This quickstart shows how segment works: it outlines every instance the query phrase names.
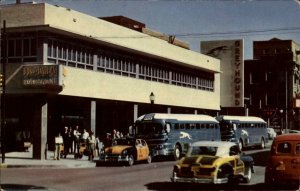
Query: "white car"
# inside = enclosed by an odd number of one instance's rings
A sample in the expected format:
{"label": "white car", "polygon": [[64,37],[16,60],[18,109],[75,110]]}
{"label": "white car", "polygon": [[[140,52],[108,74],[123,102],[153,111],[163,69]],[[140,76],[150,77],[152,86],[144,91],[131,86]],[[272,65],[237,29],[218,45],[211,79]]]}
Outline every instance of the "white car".
{"label": "white car", "polygon": [[268,134],[268,138],[270,139],[274,139],[277,135],[277,134],[273,128],[267,128]]}

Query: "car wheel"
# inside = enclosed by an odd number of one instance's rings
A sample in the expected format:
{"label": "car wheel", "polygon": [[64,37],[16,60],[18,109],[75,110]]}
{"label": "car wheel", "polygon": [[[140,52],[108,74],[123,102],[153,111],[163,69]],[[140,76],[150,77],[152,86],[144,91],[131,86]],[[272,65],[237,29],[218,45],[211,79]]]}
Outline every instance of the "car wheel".
{"label": "car wheel", "polygon": [[245,172],[245,176],[244,174],[245,180],[246,183],[250,183],[252,176],[252,172],[250,167],[246,167]]}
{"label": "car wheel", "polygon": [[274,185],[274,180],[273,180],[270,178],[265,177],[265,180],[264,181],[265,185],[270,186],[270,185]]}
{"label": "car wheel", "polygon": [[128,158],[128,165],[131,166],[134,164],[134,159],[133,155],[130,155]]}
{"label": "car wheel", "polygon": [[152,156],[150,155],[149,154],[147,158],[147,162],[149,165],[152,161]]}
{"label": "car wheel", "polygon": [[174,160],[179,160],[181,156],[181,151],[179,146],[177,145],[176,144],[174,151]]}

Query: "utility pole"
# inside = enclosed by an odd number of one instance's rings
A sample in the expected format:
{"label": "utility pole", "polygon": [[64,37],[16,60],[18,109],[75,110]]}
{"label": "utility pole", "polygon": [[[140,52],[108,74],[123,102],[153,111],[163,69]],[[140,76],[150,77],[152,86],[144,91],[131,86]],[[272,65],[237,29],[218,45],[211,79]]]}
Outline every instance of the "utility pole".
{"label": "utility pole", "polygon": [[1,60],[1,64],[0,81],[0,88],[2,88],[1,93],[1,105],[0,109],[1,107],[0,113],[1,111],[1,119],[0,123],[1,127],[1,149],[2,159],[2,163],[5,163],[5,147],[6,149],[5,140],[5,123],[6,125],[5,118],[5,99],[6,87],[5,89],[6,84],[5,80],[6,76],[6,72],[7,56],[7,39],[6,26],[6,22],[4,19],[3,24],[2,34],[1,37],[2,37],[0,40],[2,40],[1,47],[1,53],[3,53],[4,54],[0,56]]}

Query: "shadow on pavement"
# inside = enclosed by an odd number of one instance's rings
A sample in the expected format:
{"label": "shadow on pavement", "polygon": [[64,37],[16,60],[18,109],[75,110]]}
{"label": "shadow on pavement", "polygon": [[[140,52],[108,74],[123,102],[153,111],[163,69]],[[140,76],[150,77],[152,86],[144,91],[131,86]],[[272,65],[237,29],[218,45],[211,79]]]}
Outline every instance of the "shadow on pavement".
{"label": "shadow on pavement", "polygon": [[278,190],[297,190],[297,188],[289,188],[285,186],[279,187],[277,186],[276,188],[268,186],[262,183],[254,185],[247,185],[243,184],[237,185],[227,184],[221,185],[205,184],[187,183],[183,183],[163,182],[154,182],[144,185],[146,186],[148,190],[164,191],[189,190],[205,191],[212,190],[236,190],[234,191],[243,190],[260,191],[267,190],[265,191]]}
{"label": "shadow on pavement", "polygon": [[16,191],[22,191],[37,190],[48,190],[48,191],[52,189],[50,189],[45,187],[30,185],[13,184],[12,184],[1,184],[1,189],[4,189],[6,191],[7,189],[7,191],[11,190]]}
{"label": "shadow on pavement", "polygon": [[269,150],[265,150],[263,151],[259,151],[255,153],[252,154],[248,154],[248,155],[253,157],[254,161],[254,165],[257,166],[264,166],[262,167],[266,166],[269,159],[270,152]]}

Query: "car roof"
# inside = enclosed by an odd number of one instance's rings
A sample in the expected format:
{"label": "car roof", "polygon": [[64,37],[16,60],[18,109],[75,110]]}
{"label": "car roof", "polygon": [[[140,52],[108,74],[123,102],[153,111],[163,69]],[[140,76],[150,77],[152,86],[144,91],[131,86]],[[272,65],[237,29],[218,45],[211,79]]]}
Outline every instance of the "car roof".
{"label": "car roof", "polygon": [[277,141],[291,140],[292,141],[299,141],[300,139],[300,134],[282,134],[284,135],[279,135],[274,139]]}
{"label": "car roof", "polygon": [[230,155],[230,149],[232,146],[236,146],[237,148],[237,144],[232,142],[220,141],[197,141],[199,142],[195,142],[191,145],[194,147],[208,146],[209,147],[218,147],[217,152],[215,156],[221,157],[225,157]]}

